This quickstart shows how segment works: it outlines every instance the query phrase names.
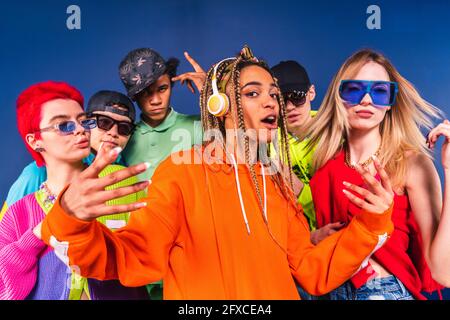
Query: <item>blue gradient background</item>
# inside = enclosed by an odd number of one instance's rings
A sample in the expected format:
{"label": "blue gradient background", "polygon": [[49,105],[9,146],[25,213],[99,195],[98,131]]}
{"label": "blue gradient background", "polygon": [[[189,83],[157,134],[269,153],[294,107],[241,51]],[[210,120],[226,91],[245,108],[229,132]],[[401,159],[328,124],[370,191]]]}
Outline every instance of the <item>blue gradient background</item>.
{"label": "blue gradient background", "polygon": [[[21,91],[31,84],[49,79],[66,81],[78,87],[87,98],[96,91],[102,89],[124,90],[117,74],[117,65],[129,50],[139,47],[153,47],[165,57],[175,56],[181,60],[179,73],[191,70],[182,53],[186,50],[206,68],[223,57],[234,55],[245,44],[249,44],[256,55],[265,59],[272,65],[282,60],[296,59],[307,68],[319,94],[313,106],[318,107],[332,77],[347,56],[359,48],[372,47],[385,53],[404,76],[414,83],[424,97],[447,113],[449,109],[450,75],[450,2],[445,0],[421,1],[288,1],[284,0],[216,1],[189,0],[157,1],[25,1],[0,3],[0,54],[1,74],[0,105],[2,124],[0,128],[2,156],[0,160],[0,198],[4,199],[10,186],[31,158],[17,132],[15,120],[15,99]],[[171,103],[178,111],[191,114],[198,113],[198,96],[192,94],[184,87],[176,85]],[[66,27],[66,7],[75,3],[81,7],[82,30],[69,31]],[[381,7],[381,30],[366,29],[366,9],[372,3]],[[436,153],[437,167],[442,177],[439,152]]]}

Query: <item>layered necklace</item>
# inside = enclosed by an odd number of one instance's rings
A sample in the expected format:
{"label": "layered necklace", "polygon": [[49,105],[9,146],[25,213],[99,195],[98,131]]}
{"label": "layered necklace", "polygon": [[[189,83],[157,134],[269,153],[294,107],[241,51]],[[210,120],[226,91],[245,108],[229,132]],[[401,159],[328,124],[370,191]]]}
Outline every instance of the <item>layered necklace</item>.
{"label": "layered necklace", "polygon": [[[372,154],[369,158],[362,162],[359,162],[358,165],[364,168],[371,164],[373,161],[373,157],[378,157],[380,153],[381,149],[381,145],[380,145],[376,152]],[[355,169],[355,168],[354,164],[353,166],[350,160],[350,153],[348,149],[349,148],[345,148],[345,162],[347,166],[353,169]]]}
{"label": "layered necklace", "polygon": [[45,195],[45,200],[44,198],[43,204],[47,209],[52,207],[55,202],[57,198],[57,196],[53,193],[51,191],[48,187],[48,186],[46,182],[43,182],[39,188]]}

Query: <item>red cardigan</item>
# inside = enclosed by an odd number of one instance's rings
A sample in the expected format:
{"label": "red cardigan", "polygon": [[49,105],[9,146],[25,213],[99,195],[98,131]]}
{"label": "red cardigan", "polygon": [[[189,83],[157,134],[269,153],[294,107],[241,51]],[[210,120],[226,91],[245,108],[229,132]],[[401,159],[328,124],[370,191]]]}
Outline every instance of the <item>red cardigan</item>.
{"label": "red cardigan", "polygon": [[[390,238],[385,245],[375,252],[373,256],[382,266],[400,280],[416,299],[426,300],[421,291],[431,292],[441,288],[432,278],[423,254],[421,235],[410,206],[408,196],[395,194],[392,219],[395,228]],[[330,160],[321,168],[315,174],[310,182],[317,219],[318,228],[332,222],[349,222],[352,218],[360,213],[361,209],[353,204],[343,193],[343,180],[363,187],[364,183],[359,173],[345,164],[345,155],[342,150],[336,157]],[[357,273],[351,280],[358,288],[374,275],[373,269],[368,266]]]}

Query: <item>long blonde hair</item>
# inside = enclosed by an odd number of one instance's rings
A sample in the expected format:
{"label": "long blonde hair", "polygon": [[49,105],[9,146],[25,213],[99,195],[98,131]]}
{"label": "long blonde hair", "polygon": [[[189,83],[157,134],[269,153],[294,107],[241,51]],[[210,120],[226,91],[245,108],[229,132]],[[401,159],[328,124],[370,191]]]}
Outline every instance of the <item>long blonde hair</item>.
{"label": "long blonde hair", "polygon": [[305,130],[305,135],[310,138],[309,146],[311,150],[315,144],[317,147],[314,154],[314,170],[318,169],[340,152],[347,137],[350,129],[343,100],[339,97],[339,87],[342,79],[353,79],[362,67],[369,62],[374,62],[384,67],[389,76],[390,80],[398,83],[398,93],[395,103],[385,116],[380,126],[381,144],[381,151],[379,157],[391,179],[393,186],[399,187],[403,186],[406,173],[406,164],[405,152],[421,153],[431,158],[431,154],[426,145],[426,140],[420,130],[424,128],[431,129],[433,125],[432,117],[439,118],[444,115],[441,111],[423,99],[411,83],[403,77],[386,57],[382,54],[369,49],[364,49],[355,53],[346,60],[334,77],[328,89],[318,112],[314,120]]}

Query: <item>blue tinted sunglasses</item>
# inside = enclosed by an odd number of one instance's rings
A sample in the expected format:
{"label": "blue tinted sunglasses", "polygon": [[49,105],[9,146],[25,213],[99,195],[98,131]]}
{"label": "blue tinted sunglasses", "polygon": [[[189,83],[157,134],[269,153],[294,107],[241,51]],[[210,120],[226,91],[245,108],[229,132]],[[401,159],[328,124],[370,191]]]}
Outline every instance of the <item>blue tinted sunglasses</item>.
{"label": "blue tinted sunglasses", "polygon": [[340,97],[347,103],[351,105],[356,105],[360,103],[365,95],[369,94],[375,107],[385,107],[392,106],[395,102],[396,97],[398,90],[398,86],[397,82],[381,81],[348,80],[342,80],[339,89]]}
{"label": "blue tinted sunglasses", "polygon": [[[40,129],[39,132],[50,131],[55,130],[53,131],[57,131],[62,135],[69,135],[73,133],[76,129],[77,125],[75,121],[64,121],[59,123],[58,123],[48,127]],[[96,128],[97,124],[95,119],[84,119],[78,122],[86,131]]]}

